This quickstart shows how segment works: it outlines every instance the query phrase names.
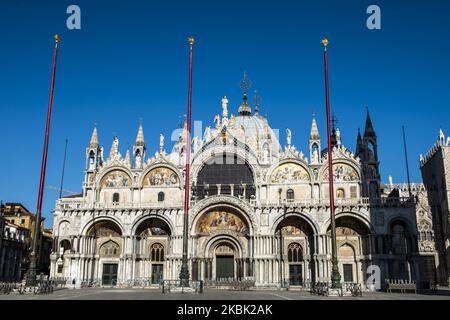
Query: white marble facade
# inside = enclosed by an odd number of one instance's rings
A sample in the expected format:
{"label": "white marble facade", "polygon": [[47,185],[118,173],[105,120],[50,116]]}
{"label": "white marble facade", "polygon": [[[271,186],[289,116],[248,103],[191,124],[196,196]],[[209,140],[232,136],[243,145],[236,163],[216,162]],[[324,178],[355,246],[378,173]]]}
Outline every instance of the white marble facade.
{"label": "white marble facade", "polygon": [[[237,116],[228,116],[228,99],[222,99],[222,115],[215,117],[213,126],[205,128],[203,137],[193,137],[192,142],[190,186],[191,192],[188,248],[190,276],[193,280],[253,279],[258,287],[305,286],[311,283],[330,280],[331,252],[327,153],[323,150],[316,121],[313,117],[309,142],[309,154],[305,155],[292,145],[291,131],[287,130],[287,145],[282,149],[275,130],[270,127],[266,118],[258,114],[258,105],[253,114],[245,96]],[[119,139],[115,137],[108,157],[104,157],[103,148],[99,145],[96,127],[86,152],[86,169],[82,195],[58,199],[54,214],[55,251],[52,255],[51,276],[68,278],[78,284],[93,281],[101,285],[142,284],[158,284],[161,279],[179,279],[182,250],[186,132],[182,129],[172,151],[166,153],[162,134],[157,154],[147,158],[142,124],[132,151],[122,157],[119,151]],[[388,196],[380,184],[376,136],[368,113],[364,135],[358,134],[356,153],[352,152],[341,143],[339,129],[333,130],[333,154],[336,208],[338,258],[342,281],[366,284],[367,268],[373,265],[379,266],[382,278],[412,279],[421,280],[422,269],[417,234],[417,202],[414,198]]]}

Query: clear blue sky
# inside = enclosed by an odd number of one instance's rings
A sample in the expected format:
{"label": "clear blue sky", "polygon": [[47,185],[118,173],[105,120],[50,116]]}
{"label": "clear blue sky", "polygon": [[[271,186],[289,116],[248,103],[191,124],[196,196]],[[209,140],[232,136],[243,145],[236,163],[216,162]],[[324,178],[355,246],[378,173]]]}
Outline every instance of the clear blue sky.
{"label": "clear blue sky", "polygon": [[[95,120],[98,125],[100,141],[108,154],[114,134],[119,135],[121,154],[135,140],[139,119],[142,115],[149,156],[157,150],[160,131],[168,137],[186,111],[187,91],[187,37],[191,34],[196,37],[194,66],[193,120],[203,120],[208,126],[220,109],[220,98],[226,93],[235,114],[242,95],[238,84],[245,69],[261,96],[263,113],[267,112],[272,127],[280,129],[284,140],[284,128],[291,128],[295,145],[306,153],[312,111],[317,113],[320,133],[325,137],[322,36],[330,38],[331,106],[339,120],[344,144],[354,151],[358,126],[364,128],[365,106],[369,107],[378,138],[382,178],[385,183],[391,174],[396,182],[406,181],[401,130],[401,124],[406,125],[412,181],[420,181],[419,154],[427,151],[436,140],[439,128],[450,134],[449,82],[450,62],[450,1],[441,1],[229,1],[13,1],[0,3],[0,113],[1,117],[0,142],[0,200],[21,203],[34,212],[36,205],[51,68],[54,33],[59,33],[62,39],[58,64],[47,173],[46,186],[59,186],[65,138],[70,139],[64,189],[81,191],[86,150]],[[366,28],[366,7],[377,3],[382,9],[382,31],[371,31]],[[71,4],[80,5],[82,13],[82,30],[69,31],[66,27],[66,7]],[[50,227],[57,192],[45,189],[43,213]]]}

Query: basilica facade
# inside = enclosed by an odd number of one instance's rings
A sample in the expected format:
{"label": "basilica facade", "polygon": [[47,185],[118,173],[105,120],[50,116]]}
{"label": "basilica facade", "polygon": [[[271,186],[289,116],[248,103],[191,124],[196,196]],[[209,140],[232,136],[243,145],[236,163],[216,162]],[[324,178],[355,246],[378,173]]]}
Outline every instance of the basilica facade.
{"label": "basilica facade", "polygon": [[[190,279],[203,281],[252,280],[256,287],[306,287],[312,283],[329,281],[331,273],[331,245],[328,165],[326,139],[322,140],[314,115],[311,123],[308,152],[304,154],[292,144],[291,130],[286,129],[286,143],[282,147],[276,131],[271,128],[266,117],[260,115],[257,102],[251,106],[245,93],[236,115],[229,114],[228,100],[223,96],[221,115],[217,115],[212,126],[205,129],[200,136],[186,142],[186,129],[182,128],[171,152],[166,152],[163,134],[159,139],[159,148],[154,156],[149,157],[141,123],[133,148],[123,158],[119,150],[119,141],[116,136],[107,156],[100,145],[96,127],[86,150],[86,167],[82,194],[58,199],[54,213],[54,251],[51,256],[51,277],[68,277],[74,284],[93,283],[106,286],[142,284],[157,285],[163,280],[179,279],[182,256],[186,149],[191,147],[190,196],[188,223],[188,260]],[[424,256],[434,258],[433,236],[420,238],[418,224],[432,225],[422,187],[418,185],[411,194],[381,185],[376,134],[368,112],[364,132],[358,132],[355,152],[342,145],[339,128],[333,128],[332,144],[338,261],[342,282],[360,283],[364,289],[373,289],[366,281],[378,269],[382,287],[385,279],[401,279],[423,281],[433,277],[433,263],[423,263]]]}

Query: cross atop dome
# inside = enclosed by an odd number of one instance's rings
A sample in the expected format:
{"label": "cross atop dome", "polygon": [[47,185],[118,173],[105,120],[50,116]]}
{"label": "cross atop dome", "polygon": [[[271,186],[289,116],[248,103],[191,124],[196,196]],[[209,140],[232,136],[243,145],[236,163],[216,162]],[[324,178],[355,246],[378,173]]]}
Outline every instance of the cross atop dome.
{"label": "cross atop dome", "polygon": [[247,74],[245,71],[244,74],[243,78],[241,82],[241,87],[243,90],[243,102],[240,106],[238,111],[239,115],[251,115],[251,108],[247,101],[248,100],[247,93],[247,89],[251,88],[252,84],[252,82],[248,79]]}

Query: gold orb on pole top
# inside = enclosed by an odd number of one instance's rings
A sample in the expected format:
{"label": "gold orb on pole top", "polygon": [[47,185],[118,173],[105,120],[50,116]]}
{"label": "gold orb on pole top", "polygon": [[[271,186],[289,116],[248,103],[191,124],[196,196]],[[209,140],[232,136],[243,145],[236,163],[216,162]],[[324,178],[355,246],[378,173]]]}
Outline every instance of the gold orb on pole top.
{"label": "gold orb on pole top", "polygon": [[195,41],[194,37],[192,36],[191,35],[188,39],[188,42],[190,46],[194,46],[193,45]]}
{"label": "gold orb on pole top", "polygon": [[321,42],[324,47],[326,48],[327,47],[329,42],[327,38],[323,38]]}
{"label": "gold orb on pole top", "polygon": [[55,43],[59,43],[60,42],[60,38],[58,34],[55,34],[54,38],[55,42]]}

